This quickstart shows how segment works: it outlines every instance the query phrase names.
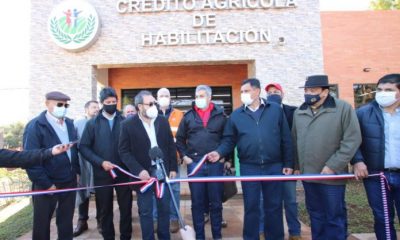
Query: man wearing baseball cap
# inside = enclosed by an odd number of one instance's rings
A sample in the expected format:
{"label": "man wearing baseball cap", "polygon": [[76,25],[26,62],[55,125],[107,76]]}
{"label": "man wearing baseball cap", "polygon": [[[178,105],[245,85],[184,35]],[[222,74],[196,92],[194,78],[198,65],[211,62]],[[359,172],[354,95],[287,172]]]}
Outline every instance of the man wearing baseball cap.
{"label": "man wearing baseball cap", "polygon": [[[294,116],[292,130],[295,148],[295,169],[299,169],[301,174],[343,174],[348,173],[348,164],[353,157],[361,143],[361,133],[356,113],[350,104],[331,96],[329,90],[328,76],[324,75],[314,75],[307,77],[304,87],[304,98],[305,102],[295,111]],[[345,201],[345,196],[346,180],[308,180],[303,182],[305,192],[306,206],[307,210],[310,215],[312,238],[317,239],[343,240],[347,239],[347,217]]]}
{"label": "man wearing baseball cap", "polygon": [[[289,240],[296,240],[301,239],[301,225],[298,219],[298,205],[296,199],[296,181],[285,181],[283,184],[283,199],[286,219],[288,227],[289,235]],[[293,119],[293,115],[296,109],[296,107],[281,103],[284,96],[284,92],[282,86],[278,83],[269,83],[265,88],[267,95],[267,101],[274,102],[281,106],[285,115],[290,129],[292,128]],[[260,224],[260,239],[264,232],[264,228],[263,224]],[[263,211],[259,211],[261,212],[260,223],[264,223],[264,218]],[[263,209],[263,200],[261,195],[260,204],[260,209]]]}
{"label": "man wearing baseball cap", "polygon": [[[46,110],[27,124],[23,139],[23,146],[25,150],[30,150],[48,148],[58,144],[67,144],[77,140],[77,136],[72,119],[65,117],[69,104],[70,97],[61,92],[54,91],[46,94]],[[73,227],[72,220],[74,212],[75,202],[75,192],[67,192],[58,194],[33,196],[33,206],[34,210],[32,239],[45,240],[50,239],[50,224],[51,218],[57,206],[56,220],[58,233],[58,239],[72,239]],[[27,169],[28,175],[33,184],[33,190],[50,190],[76,187],[77,183],[77,175],[79,171],[78,152],[75,144],[66,152],[53,157],[42,165],[38,165]]]}

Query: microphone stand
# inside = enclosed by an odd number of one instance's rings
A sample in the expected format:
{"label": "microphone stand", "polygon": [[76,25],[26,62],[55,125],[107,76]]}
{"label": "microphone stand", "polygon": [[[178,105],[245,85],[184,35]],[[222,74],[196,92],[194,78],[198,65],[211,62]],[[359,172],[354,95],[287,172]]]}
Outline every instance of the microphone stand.
{"label": "microphone stand", "polygon": [[165,176],[166,181],[165,181],[168,187],[171,197],[173,204],[178,216],[180,227],[186,231],[186,230],[184,221],[179,209],[175,198],[173,194],[173,192],[171,186],[169,182],[169,178],[166,171],[165,167],[163,163],[163,160],[159,158],[159,159],[156,160],[156,164],[160,165],[163,172]]}

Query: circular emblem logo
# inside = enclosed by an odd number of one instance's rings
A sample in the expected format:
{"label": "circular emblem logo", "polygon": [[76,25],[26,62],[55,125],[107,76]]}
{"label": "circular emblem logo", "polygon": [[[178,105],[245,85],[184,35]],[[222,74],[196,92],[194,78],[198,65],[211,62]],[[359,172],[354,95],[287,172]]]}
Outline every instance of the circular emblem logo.
{"label": "circular emblem logo", "polygon": [[56,6],[51,13],[48,23],[48,27],[51,38],[57,45],[67,50],[74,51],[81,51],[86,49],[92,45],[96,41],[100,31],[99,17],[94,7],[87,2],[82,0],[65,0]]}

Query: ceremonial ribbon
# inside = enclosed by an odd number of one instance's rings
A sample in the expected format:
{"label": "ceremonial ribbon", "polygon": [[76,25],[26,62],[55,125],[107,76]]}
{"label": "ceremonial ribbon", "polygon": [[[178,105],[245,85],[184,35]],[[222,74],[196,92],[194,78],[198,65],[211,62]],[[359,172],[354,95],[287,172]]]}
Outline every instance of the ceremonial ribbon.
{"label": "ceremonial ribbon", "polygon": [[207,159],[207,155],[204,155],[202,159],[198,162],[193,170],[189,173],[188,172],[188,177],[190,177],[196,174],[200,169]]}

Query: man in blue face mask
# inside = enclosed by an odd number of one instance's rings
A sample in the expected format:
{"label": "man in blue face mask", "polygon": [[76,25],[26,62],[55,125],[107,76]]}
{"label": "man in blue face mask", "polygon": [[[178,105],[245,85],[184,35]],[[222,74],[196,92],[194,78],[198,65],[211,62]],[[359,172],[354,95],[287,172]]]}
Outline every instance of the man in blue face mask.
{"label": "man in blue face mask", "polygon": [[[289,235],[289,240],[294,240],[301,239],[301,225],[298,219],[298,205],[296,199],[296,181],[287,181],[283,183],[283,199],[286,219],[288,227]],[[288,122],[289,128],[292,128],[294,110],[295,112],[296,107],[281,103],[284,96],[283,88],[280,84],[276,83],[271,83],[266,86],[265,90],[267,94],[267,101],[274,102],[281,106]],[[260,239],[264,232],[264,217],[263,212],[264,211],[260,210],[261,215],[260,218]],[[260,209],[263,209],[263,200],[261,195],[260,205]]]}
{"label": "man in blue face mask", "polygon": [[[301,174],[341,174],[348,173],[348,164],[353,157],[361,142],[361,136],[359,124],[355,112],[349,103],[330,96],[329,89],[328,76],[324,75],[314,75],[307,78],[304,88],[304,92],[305,102],[295,111],[294,116],[292,129],[293,141],[296,148],[295,169],[299,169]],[[346,182],[342,180],[329,181],[323,180],[315,180],[311,181],[303,181],[303,185],[305,190],[306,207],[310,216],[311,223],[312,239],[318,239],[343,240],[347,239],[347,216],[345,202],[345,187]]]}

